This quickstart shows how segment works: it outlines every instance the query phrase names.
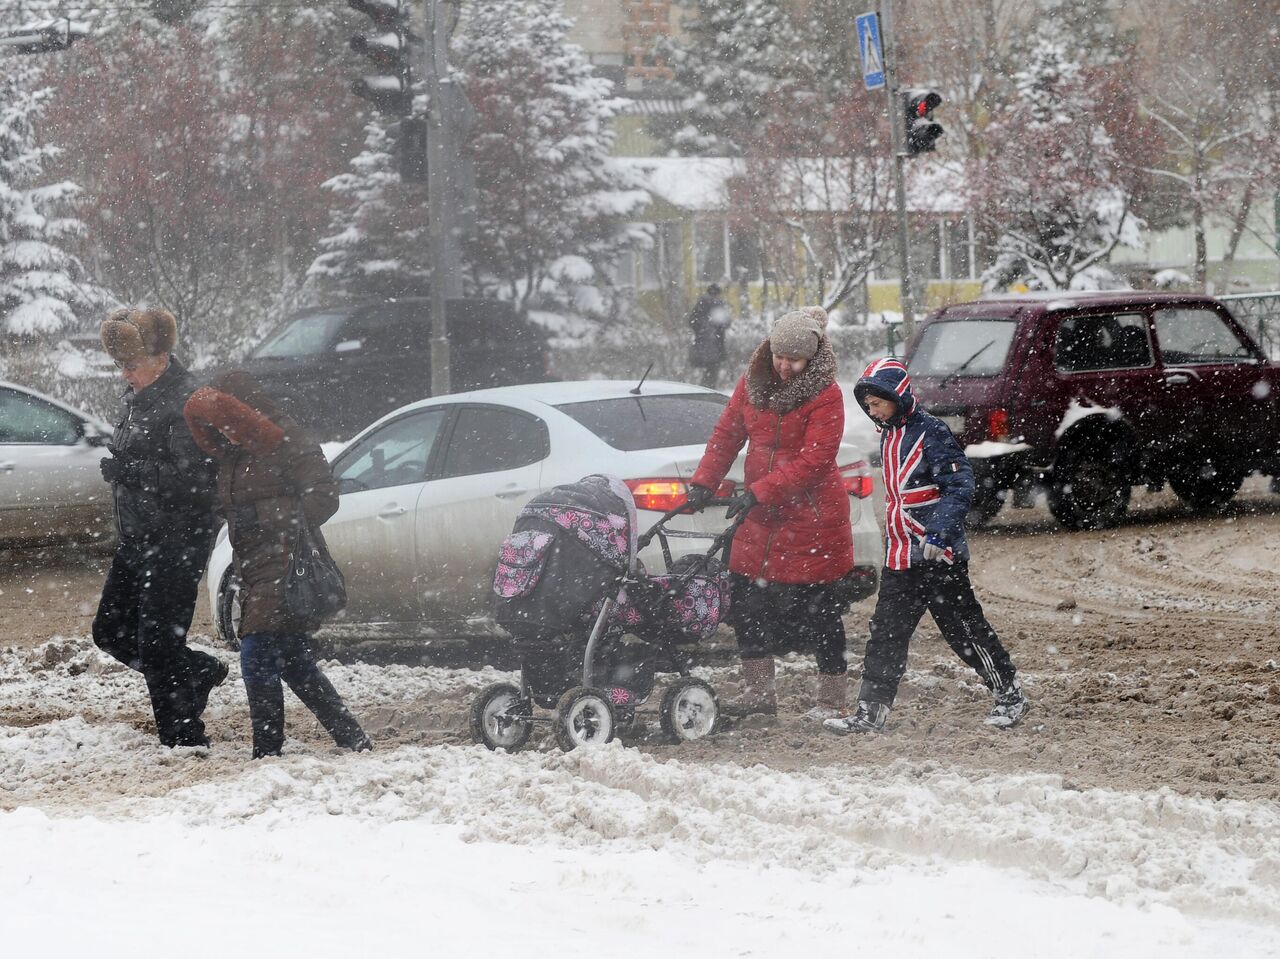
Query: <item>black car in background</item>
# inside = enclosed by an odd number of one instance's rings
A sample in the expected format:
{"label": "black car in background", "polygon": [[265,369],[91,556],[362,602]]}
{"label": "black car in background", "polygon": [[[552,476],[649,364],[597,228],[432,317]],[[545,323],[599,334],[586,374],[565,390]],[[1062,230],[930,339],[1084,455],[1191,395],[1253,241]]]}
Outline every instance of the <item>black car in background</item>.
{"label": "black car in background", "polygon": [[[410,297],[313,309],[288,317],[239,367],[253,375],[320,439],[346,439],[384,414],[406,404],[431,396],[430,299],[423,297]],[[519,314],[508,302],[458,298],[447,303],[452,388],[453,392],[549,380],[547,333]]]}

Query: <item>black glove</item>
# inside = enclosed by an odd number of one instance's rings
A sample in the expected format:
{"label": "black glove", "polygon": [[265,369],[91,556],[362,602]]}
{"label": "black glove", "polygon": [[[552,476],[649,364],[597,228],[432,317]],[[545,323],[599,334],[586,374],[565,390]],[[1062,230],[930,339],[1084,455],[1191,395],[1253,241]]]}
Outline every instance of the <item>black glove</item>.
{"label": "black glove", "polygon": [[700,512],[705,509],[707,505],[714,495],[713,490],[706,487],[690,483],[686,498],[688,507],[692,513]]}
{"label": "black glove", "polygon": [[748,490],[739,494],[732,499],[726,511],[726,519],[733,519],[740,515],[744,516],[759,503],[753,493]]}
{"label": "black glove", "polygon": [[104,480],[109,483],[137,487],[141,485],[141,470],[143,462],[140,458],[127,456],[114,455],[100,459],[100,470]]}
{"label": "black glove", "polygon": [[236,530],[246,530],[259,525],[259,516],[254,502],[243,506],[235,507],[228,511],[228,518]]}

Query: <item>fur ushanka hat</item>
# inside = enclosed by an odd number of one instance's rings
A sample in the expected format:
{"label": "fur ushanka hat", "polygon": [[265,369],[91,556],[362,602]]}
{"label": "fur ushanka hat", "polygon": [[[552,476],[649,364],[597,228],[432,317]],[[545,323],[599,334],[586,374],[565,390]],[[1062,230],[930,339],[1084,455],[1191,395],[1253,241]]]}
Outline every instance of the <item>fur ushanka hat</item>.
{"label": "fur ushanka hat", "polygon": [[176,320],[169,311],[162,309],[150,309],[146,310],[125,308],[113,311],[101,325],[100,336],[104,349],[116,362],[127,363],[146,356],[156,356],[171,353],[177,341]]}

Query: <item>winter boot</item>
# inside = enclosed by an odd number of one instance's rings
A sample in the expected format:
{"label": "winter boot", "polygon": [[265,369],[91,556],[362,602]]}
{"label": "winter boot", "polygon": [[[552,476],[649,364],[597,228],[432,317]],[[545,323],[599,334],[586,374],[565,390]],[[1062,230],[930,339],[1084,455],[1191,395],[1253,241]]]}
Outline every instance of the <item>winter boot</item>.
{"label": "winter boot", "polygon": [[994,703],[983,723],[1000,728],[1009,728],[1017,724],[1029,711],[1030,705],[1023,692],[1019,681],[1015,677],[1009,684],[994,691]]}
{"label": "winter boot", "polygon": [[195,717],[201,717],[206,708],[211,691],[225,681],[229,672],[228,666],[217,658],[206,654],[192,652],[190,658],[193,663],[190,669],[191,707]]}
{"label": "winter boot", "polygon": [[309,669],[298,671],[286,671],[285,678],[294,694],[315,716],[328,732],[338,746],[355,751],[364,751],[372,749],[372,744],[356,719],[347,709],[340,696],[330,682],[315,665],[311,664]]}
{"label": "winter boot", "polygon": [[803,719],[814,722],[822,722],[829,719],[840,719],[848,716],[847,702],[848,690],[847,674],[828,675],[819,673],[815,692],[816,705],[803,714]]}
{"label": "winter boot", "polygon": [[245,683],[251,719],[254,759],[280,755],[284,739],[284,710],[283,689],[279,683]]}
{"label": "winter boot", "polygon": [[774,657],[770,656],[742,660],[743,682],[743,692],[737,697],[720,705],[720,714],[727,717],[739,718],[754,715],[764,715],[773,716],[777,714],[776,670]]}
{"label": "winter boot", "polygon": [[167,747],[206,747],[210,744],[199,716],[192,713],[192,693],[187,676],[166,668],[144,673],[160,742]]}
{"label": "winter boot", "polygon": [[849,717],[828,719],[823,722],[823,728],[838,734],[883,732],[890,709],[888,705],[859,699],[855,713]]}

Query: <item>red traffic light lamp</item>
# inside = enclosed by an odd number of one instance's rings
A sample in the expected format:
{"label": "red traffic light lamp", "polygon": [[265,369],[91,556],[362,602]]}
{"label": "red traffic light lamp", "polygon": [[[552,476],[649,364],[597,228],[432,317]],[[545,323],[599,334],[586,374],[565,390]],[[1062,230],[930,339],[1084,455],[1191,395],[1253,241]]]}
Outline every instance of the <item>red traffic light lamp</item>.
{"label": "red traffic light lamp", "polygon": [[943,127],[932,119],[933,110],[943,102],[941,96],[936,91],[927,89],[912,89],[903,91],[904,151],[906,156],[915,156],[936,150],[936,142],[944,133]]}

